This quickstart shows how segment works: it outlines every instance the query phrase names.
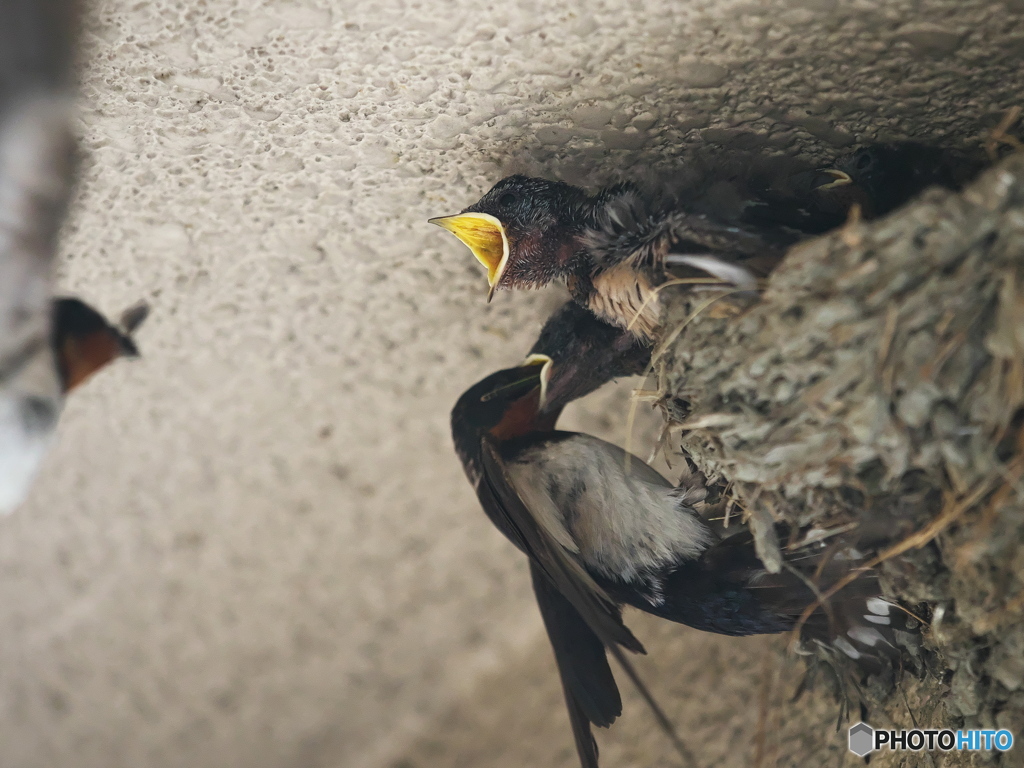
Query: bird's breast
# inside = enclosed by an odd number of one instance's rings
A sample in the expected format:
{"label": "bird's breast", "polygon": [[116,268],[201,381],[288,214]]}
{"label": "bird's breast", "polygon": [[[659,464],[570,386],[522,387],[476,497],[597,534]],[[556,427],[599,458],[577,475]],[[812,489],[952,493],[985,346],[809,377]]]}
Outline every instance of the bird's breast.
{"label": "bird's breast", "polygon": [[588,308],[598,316],[622,328],[633,331],[638,337],[651,339],[660,324],[660,304],[656,292],[645,275],[624,262],[599,273],[592,278],[593,290],[588,300]]}
{"label": "bird's breast", "polygon": [[622,450],[584,434],[574,438],[546,444],[526,451],[509,464],[510,476],[521,498],[547,533],[566,549],[579,555],[585,566],[611,578],[630,581],[685,560],[696,558],[711,542],[711,534],[691,510],[680,505],[670,484],[645,465],[651,476],[638,476],[627,471]]}

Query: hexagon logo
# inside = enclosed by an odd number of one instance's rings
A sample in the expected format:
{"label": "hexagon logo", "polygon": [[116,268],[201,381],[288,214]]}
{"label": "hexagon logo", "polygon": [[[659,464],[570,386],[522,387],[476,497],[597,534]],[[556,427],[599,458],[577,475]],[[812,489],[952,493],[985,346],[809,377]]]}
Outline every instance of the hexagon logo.
{"label": "hexagon logo", "polygon": [[864,757],[873,751],[873,740],[874,729],[866,723],[859,722],[849,728],[849,750],[857,756]]}

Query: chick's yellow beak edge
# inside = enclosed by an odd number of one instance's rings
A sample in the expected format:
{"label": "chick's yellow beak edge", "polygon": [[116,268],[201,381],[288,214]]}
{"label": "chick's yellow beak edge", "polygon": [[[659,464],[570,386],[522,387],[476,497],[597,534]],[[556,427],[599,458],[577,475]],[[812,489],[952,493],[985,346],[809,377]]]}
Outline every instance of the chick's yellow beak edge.
{"label": "chick's yellow beak edge", "polygon": [[464,213],[451,216],[430,219],[429,222],[450,231],[468,247],[480,263],[486,268],[489,287],[488,301],[491,298],[505,268],[509,254],[509,244],[503,225],[496,217],[482,213]]}

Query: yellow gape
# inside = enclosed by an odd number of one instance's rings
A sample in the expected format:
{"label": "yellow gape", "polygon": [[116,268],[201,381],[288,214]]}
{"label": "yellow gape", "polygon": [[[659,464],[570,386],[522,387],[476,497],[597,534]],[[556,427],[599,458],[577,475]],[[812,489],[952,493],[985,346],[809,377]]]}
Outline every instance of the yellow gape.
{"label": "yellow gape", "polygon": [[467,245],[479,262],[486,268],[489,287],[488,300],[489,302],[506,266],[509,254],[509,244],[502,223],[494,216],[482,213],[464,213],[452,216],[429,219],[429,223],[439,226],[451,232]]}

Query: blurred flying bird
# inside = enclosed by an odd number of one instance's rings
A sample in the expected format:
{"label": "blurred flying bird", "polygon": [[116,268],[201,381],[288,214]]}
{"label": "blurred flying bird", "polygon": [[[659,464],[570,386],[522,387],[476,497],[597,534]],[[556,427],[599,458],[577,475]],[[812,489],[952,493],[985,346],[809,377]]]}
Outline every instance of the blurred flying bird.
{"label": "blurred flying bird", "polygon": [[50,349],[52,312],[51,289],[56,238],[72,188],[75,144],[72,128],[73,64],[78,28],[77,4],[68,0],[0,0],[0,231],[0,513],[8,512],[23,500],[38,463],[48,447],[62,400],[62,383]]}
{"label": "blurred flying bird", "polygon": [[97,311],[79,299],[71,297],[54,299],[51,344],[64,394],[78,386],[94,373],[119,357],[139,357],[139,352],[131,335],[142,325],[149,313],[148,305],[140,302],[122,313],[120,328],[113,326]]}
{"label": "blurred flying bird", "polygon": [[[52,435],[63,406],[64,396],[96,372],[119,357],[137,357],[139,353],[132,336],[148,315],[149,307],[140,302],[122,313],[120,328],[111,324],[97,311],[77,298],[61,297],[51,302],[50,337],[47,344],[25,347],[22,355],[12,361],[17,370],[17,390],[10,385],[0,398],[0,512],[11,512],[26,496],[37,466],[52,440]],[[0,371],[0,381],[5,377],[5,371]]]}

